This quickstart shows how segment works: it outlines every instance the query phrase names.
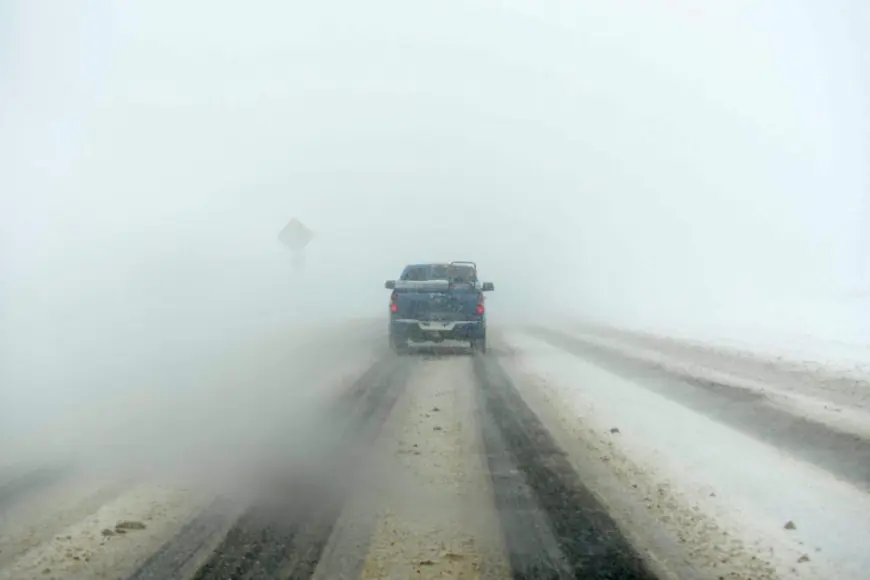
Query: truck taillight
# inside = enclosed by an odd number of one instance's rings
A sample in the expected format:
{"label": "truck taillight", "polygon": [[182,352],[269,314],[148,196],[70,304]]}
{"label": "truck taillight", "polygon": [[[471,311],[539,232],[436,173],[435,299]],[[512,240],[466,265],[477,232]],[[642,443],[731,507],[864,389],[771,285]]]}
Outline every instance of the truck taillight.
{"label": "truck taillight", "polygon": [[391,295],[390,304],[390,311],[395,314],[398,310],[397,297],[397,292],[393,291]]}
{"label": "truck taillight", "polygon": [[485,311],[484,302],[484,297],[482,293],[478,295],[478,301],[476,311],[478,315],[483,315]]}

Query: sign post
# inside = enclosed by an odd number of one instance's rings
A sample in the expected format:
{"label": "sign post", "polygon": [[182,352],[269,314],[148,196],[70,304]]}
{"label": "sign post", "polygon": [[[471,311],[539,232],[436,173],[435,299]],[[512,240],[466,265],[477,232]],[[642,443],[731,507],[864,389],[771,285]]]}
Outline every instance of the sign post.
{"label": "sign post", "polygon": [[293,218],[280,232],[278,238],[291,252],[292,265],[295,270],[303,270],[305,258],[304,250],[313,237],[313,232],[309,229],[297,219]]}

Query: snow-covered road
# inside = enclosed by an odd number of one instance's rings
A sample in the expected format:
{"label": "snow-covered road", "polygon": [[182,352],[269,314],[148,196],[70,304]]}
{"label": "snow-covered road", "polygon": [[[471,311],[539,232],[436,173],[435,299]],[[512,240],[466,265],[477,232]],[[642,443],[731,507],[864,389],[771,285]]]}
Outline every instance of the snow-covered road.
{"label": "snow-covered road", "polygon": [[43,445],[53,459],[72,449],[77,462],[55,470],[32,471],[35,442],[19,447],[18,463],[0,468],[0,579],[61,578],[410,578],[542,577],[626,578],[863,579],[870,568],[870,456],[862,377],[819,367],[796,374],[787,362],[749,358],[673,340],[583,328],[504,328],[494,334],[490,352],[484,357],[425,350],[401,358],[387,353],[381,330],[359,326],[353,335],[331,335],[251,349],[215,362],[215,371],[181,396],[143,398],[125,415],[117,408],[113,421]]}

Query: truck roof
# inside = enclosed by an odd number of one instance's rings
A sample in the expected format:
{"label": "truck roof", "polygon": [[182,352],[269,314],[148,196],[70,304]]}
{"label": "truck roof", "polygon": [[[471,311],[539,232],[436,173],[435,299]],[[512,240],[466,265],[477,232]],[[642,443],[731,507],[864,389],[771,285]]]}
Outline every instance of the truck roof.
{"label": "truck roof", "polygon": [[472,262],[460,261],[456,261],[452,262],[436,262],[418,263],[414,263],[406,265],[405,269],[413,268],[430,267],[436,266],[439,267],[450,267],[451,265],[455,267],[469,267],[476,270],[476,264]]}

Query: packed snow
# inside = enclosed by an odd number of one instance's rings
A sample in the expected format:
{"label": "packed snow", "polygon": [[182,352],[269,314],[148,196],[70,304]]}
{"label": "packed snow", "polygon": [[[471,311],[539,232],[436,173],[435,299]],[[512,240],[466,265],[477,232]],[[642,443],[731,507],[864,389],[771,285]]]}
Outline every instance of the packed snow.
{"label": "packed snow", "polygon": [[[870,538],[870,496],[814,466],[797,460],[777,449],[648,390],[640,384],[618,376],[529,335],[513,332],[504,337],[514,352],[513,365],[551,395],[553,401],[579,425],[601,435],[604,449],[612,449],[614,462],[618,456],[638,469],[639,477],[650,478],[672,491],[689,508],[705,515],[758,560],[766,562],[784,577],[817,578],[859,578],[870,568],[870,555],[865,548]],[[723,550],[723,563],[730,557]]]}

